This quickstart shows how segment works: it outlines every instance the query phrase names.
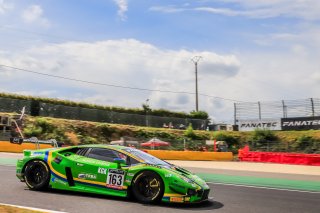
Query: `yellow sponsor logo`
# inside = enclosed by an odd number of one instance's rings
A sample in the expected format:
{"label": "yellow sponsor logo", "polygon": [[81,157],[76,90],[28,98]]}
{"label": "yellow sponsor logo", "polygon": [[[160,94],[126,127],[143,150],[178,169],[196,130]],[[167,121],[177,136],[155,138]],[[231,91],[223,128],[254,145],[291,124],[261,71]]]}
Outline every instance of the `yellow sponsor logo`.
{"label": "yellow sponsor logo", "polygon": [[182,197],[171,197],[170,200],[170,202],[177,202],[181,203],[184,202],[184,198]]}

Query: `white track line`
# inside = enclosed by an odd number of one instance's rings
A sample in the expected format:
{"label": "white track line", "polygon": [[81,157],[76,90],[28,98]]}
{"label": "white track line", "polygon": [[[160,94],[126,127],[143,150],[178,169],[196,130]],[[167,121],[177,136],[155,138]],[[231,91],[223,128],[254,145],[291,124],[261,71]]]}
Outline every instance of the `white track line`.
{"label": "white track line", "polygon": [[55,211],[44,209],[29,207],[16,205],[1,203],[0,204],[0,205],[14,207],[24,209],[30,210],[43,212],[50,213],[65,213],[67,212]]}
{"label": "white track line", "polygon": [[275,188],[271,187],[255,186],[249,185],[233,184],[226,183],[212,182],[205,182],[208,184],[225,185],[232,186],[243,187],[252,188],[265,189],[274,190],[285,191],[296,192],[309,193],[316,194],[320,194],[320,192],[313,191],[309,191],[297,190],[291,189]]}

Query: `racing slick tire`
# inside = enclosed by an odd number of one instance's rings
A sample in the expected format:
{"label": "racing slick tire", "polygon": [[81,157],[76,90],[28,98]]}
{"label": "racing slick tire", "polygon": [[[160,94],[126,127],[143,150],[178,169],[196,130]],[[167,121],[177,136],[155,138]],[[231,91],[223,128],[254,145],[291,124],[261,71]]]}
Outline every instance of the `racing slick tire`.
{"label": "racing slick tire", "polygon": [[155,203],[160,201],[163,195],[164,191],[164,184],[160,176],[156,173],[152,171],[142,171],[135,176],[132,183],[132,194],[139,202],[148,204],[151,203]]}
{"label": "racing slick tire", "polygon": [[28,162],[25,168],[24,176],[26,184],[31,190],[43,190],[47,189],[49,184],[50,178],[50,171],[48,165],[44,162],[40,160],[35,160]]}

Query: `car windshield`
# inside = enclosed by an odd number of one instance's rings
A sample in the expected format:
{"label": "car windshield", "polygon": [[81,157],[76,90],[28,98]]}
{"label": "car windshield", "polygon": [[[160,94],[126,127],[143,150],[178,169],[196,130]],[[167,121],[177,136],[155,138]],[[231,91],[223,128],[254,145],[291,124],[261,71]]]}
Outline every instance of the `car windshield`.
{"label": "car windshield", "polygon": [[151,155],[143,151],[137,149],[131,148],[126,148],[123,150],[139,158],[145,162],[146,163],[157,165],[161,165],[170,167],[170,164]]}

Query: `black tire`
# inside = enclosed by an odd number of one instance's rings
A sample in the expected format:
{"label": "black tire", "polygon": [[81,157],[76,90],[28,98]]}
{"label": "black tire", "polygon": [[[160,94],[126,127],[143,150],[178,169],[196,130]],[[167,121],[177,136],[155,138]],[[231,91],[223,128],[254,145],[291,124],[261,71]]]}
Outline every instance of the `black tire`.
{"label": "black tire", "polygon": [[43,190],[47,189],[49,184],[50,178],[50,171],[48,165],[44,162],[40,160],[33,160],[35,161],[28,162],[25,168],[24,176],[25,178],[26,185],[32,190]]}
{"label": "black tire", "polygon": [[164,191],[164,184],[161,178],[157,173],[150,171],[142,171],[135,176],[132,183],[132,193],[133,195],[139,202],[144,203],[152,203],[159,202],[161,199],[163,195]]}

